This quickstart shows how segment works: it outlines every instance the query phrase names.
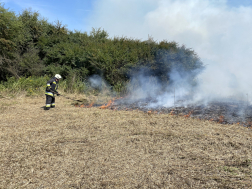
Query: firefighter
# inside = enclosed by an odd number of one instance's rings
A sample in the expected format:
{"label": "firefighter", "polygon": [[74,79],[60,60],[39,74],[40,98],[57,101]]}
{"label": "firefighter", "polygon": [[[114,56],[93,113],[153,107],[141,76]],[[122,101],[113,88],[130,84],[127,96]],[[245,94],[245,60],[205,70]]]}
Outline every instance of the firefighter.
{"label": "firefighter", "polygon": [[47,82],[46,93],[45,91],[46,99],[46,105],[45,110],[49,110],[51,108],[55,108],[55,95],[59,96],[60,95],[57,91],[58,87],[58,83],[61,78],[62,78],[61,75],[57,74],[56,73],[55,77],[54,77]]}

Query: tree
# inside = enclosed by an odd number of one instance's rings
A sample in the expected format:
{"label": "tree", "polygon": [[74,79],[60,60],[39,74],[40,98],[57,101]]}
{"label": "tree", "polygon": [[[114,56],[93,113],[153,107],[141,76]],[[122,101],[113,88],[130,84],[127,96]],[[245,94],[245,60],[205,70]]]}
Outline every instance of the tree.
{"label": "tree", "polygon": [[18,78],[19,76],[17,63],[15,60],[15,52],[17,48],[17,42],[22,41],[23,39],[22,32],[22,26],[23,28],[22,22],[19,21],[14,12],[10,11],[6,9],[0,4],[0,68],[1,72],[0,79],[4,79],[5,77],[9,75],[13,75]]}

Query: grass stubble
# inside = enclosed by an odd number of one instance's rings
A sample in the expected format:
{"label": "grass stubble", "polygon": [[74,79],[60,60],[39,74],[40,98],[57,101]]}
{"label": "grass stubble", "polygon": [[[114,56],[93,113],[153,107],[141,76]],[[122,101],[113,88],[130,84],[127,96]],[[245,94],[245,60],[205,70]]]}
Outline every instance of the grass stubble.
{"label": "grass stubble", "polygon": [[162,114],[149,114],[139,111],[120,111],[104,110],[97,107],[89,108],[77,108],[72,105],[72,101],[60,97],[56,99],[56,108],[48,111],[43,110],[45,98],[41,96],[35,98],[21,97],[12,99],[0,98],[0,188],[85,188],[252,188],[252,137],[251,130],[237,125],[221,125],[213,122]]}

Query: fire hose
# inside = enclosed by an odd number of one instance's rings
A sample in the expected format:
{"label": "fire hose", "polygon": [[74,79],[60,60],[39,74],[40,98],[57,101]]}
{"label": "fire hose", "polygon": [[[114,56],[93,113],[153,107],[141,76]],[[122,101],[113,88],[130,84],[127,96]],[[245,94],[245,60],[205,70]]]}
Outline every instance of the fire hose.
{"label": "fire hose", "polygon": [[58,96],[61,96],[67,99],[68,99],[79,102],[83,102],[83,101],[70,98],[71,97],[67,97],[58,93],[57,93],[54,91],[50,89],[50,91]]}
{"label": "fire hose", "polygon": [[79,102],[83,102],[83,101],[70,98],[71,97],[67,97],[59,94],[59,96],[61,96],[67,99],[68,99]]}

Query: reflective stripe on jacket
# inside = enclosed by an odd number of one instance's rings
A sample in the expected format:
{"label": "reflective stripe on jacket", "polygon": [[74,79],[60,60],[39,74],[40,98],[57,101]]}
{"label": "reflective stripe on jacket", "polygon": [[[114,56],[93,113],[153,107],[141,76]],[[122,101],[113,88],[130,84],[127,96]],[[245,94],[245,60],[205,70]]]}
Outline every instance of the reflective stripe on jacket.
{"label": "reflective stripe on jacket", "polygon": [[54,96],[54,93],[50,92],[47,92],[46,90],[45,94],[50,96]]}
{"label": "reflective stripe on jacket", "polygon": [[55,77],[54,77],[47,82],[47,86],[45,94],[47,95],[54,96],[54,94],[55,94],[59,93],[57,92],[58,86],[58,80],[57,82]]}

